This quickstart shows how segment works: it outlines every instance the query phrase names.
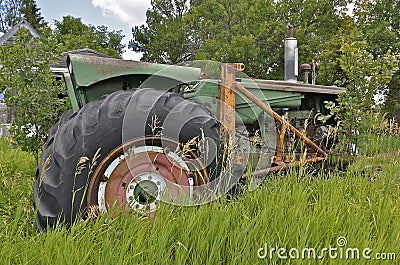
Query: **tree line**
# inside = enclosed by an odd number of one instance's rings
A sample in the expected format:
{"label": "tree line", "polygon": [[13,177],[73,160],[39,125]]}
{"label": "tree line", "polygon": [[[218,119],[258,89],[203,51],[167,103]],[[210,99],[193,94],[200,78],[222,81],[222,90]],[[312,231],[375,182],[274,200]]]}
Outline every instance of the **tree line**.
{"label": "tree line", "polygon": [[377,58],[386,54],[388,50],[397,55],[400,47],[400,28],[399,21],[400,1],[396,0],[311,0],[307,1],[295,0],[257,0],[235,1],[213,0],[153,0],[151,8],[147,12],[146,24],[134,27],[132,31],[133,37],[128,46],[135,51],[143,53],[143,61],[175,64],[189,57],[195,60],[209,59],[225,62],[239,61],[245,63],[249,75],[267,79],[283,79],[283,70],[284,38],[287,32],[286,25],[290,23],[296,26],[295,36],[299,41],[300,62],[309,63],[313,60],[318,61],[321,69],[318,80],[320,84],[330,85],[343,78],[341,70],[336,59],[340,57],[340,46],[342,42],[363,41],[367,42],[366,51]]}

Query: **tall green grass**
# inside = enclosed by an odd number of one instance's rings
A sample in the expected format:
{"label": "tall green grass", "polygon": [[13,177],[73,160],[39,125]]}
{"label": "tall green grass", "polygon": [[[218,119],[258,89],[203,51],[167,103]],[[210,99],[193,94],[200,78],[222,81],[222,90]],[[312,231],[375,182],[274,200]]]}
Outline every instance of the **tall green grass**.
{"label": "tall green grass", "polygon": [[[4,225],[5,230],[0,227],[0,241],[4,238],[4,234],[8,232],[8,224],[14,223],[15,219],[15,215],[17,211],[29,218],[35,213],[31,202],[32,186],[35,173],[35,161],[30,155],[15,148],[9,138],[0,138],[0,206],[1,224]],[[30,227],[34,227],[31,221],[27,223],[24,221],[23,226],[29,225]]]}
{"label": "tall green grass", "polygon": [[[303,168],[270,176],[262,187],[253,192],[245,192],[227,204],[225,199],[205,205],[194,207],[182,207],[163,205],[153,220],[143,220],[135,215],[123,214],[117,217],[102,216],[95,222],[87,220],[78,222],[69,229],[59,226],[41,234],[37,233],[34,226],[34,211],[31,201],[31,187],[35,171],[33,159],[26,153],[10,148],[9,143],[2,141],[0,145],[0,175],[2,180],[0,198],[1,211],[0,234],[0,264],[287,264],[313,264],[318,262],[313,259],[279,259],[275,252],[272,258],[261,259],[256,255],[260,248],[309,248],[320,250],[325,247],[337,247],[337,239],[344,236],[347,240],[346,247],[373,250],[371,256],[378,252],[397,253],[397,261],[388,260],[382,264],[396,264],[400,258],[400,176],[400,164],[399,151],[394,149],[389,153],[380,149],[373,151],[372,155],[358,158],[344,171],[323,171],[311,174],[311,169]],[[330,259],[326,256],[317,263],[326,264],[374,264],[374,261],[337,259]]]}

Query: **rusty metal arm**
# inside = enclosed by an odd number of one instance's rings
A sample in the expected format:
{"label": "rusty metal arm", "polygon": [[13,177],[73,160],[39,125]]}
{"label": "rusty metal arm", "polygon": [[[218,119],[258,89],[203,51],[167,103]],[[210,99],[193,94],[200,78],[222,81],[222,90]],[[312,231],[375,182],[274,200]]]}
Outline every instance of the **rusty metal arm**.
{"label": "rusty metal arm", "polygon": [[323,160],[327,157],[327,153],[318,146],[313,142],[304,134],[297,129],[268,106],[245,88],[243,86],[236,82],[236,90],[242,94],[271,116],[277,121],[284,125],[298,137],[305,142],[306,145],[310,147],[315,151],[322,156]]}
{"label": "rusty metal arm", "polygon": [[[310,158],[303,161],[299,161],[285,164],[286,165],[276,166],[272,167],[255,171],[251,173],[251,176],[256,177],[264,176],[270,173],[273,173],[282,171],[299,166],[312,163],[317,163],[325,160],[325,158],[320,157],[316,157],[314,158]],[[248,177],[247,173],[242,175],[241,179],[245,179]]]}

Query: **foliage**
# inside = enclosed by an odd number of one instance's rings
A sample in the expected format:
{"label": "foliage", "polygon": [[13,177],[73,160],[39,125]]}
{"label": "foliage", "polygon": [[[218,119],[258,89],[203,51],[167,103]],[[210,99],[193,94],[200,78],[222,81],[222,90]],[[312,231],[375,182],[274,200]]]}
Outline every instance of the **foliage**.
{"label": "foliage", "polygon": [[397,71],[394,75],[391,81],[388,85],[388,89],[386,91],[385,96],[386,96],[385,100],[385,104],[383,108],[383,111],[388,114],[388,117],[396,119],[397,122],[400,123],[400,71]]}
{"label": "foliage", "polygon": [[21,0],[21,6],[20,10],[21,14],[27,21],[31,26],[40,32],[42,31],[42,30],[46,25],[43,18],[40,13],[40,7],[39,9],[35,1],[36,0]]}
{"label": "foliage", "polygon": [[316,59],[319,64],[318,70],[317,81],[318,84],[335,85],[342,86],[346,86],[346,74],[343,70],[338,59],[342,56],[341,49],[342,42],[346,42],[349,43],[362,40],[360,33],[356,25],[351,17],[345,16],[343,19],[342,25],[337,32],[328,39],[321,48],[321,50]]}
{"label": "foliage", "polygon": [[106,26],[99,26],[87,25],[82,22],[81,18],[75,18],[71,16],[64,16],[62,21],[55,21],[56,30],[54,30],[54,34],[57,41],[61,45],[60,49],[64,52],[84,48],[90,48],[103,53],[111,57],[117,58],[121,58],[125,45],[121,44],[121,42],[124,36],[121,30],[115,31],[109,31]]}
{"label": "foliage", "polygon": [[143,61],[173,64],[175,64],[183,60],[187,54],[191,52],[190,50],[188,38],[189,38],[188,32],[186,32],[185,25],[183,21],[183,17],[188,11],[190,1],[186,0],[176,0],[172,1],[166,0],[153,0],[151,9],[148,10],[146,14],[147,18],[147,25],[135,26],[132,30],[133,38],[129,43],[129,48],[136,52],[143,52]]}
{"label": "foliage", "polygon": [[50,68],[56,58],[58,49],[57,40],[51,35],[49,30],[43,31],[41,38],[32,38],[28,30],[20,30],[14,44],[0,47],[0,59],[2,63],[2,67],[0,71],[0,87],[6,90],[5,100],[6,104],[12,108],[14,117],[12,129],[16,144],[21,146],[22,150],[30,152],[34,155],[38,164],[39,154],[48,130],[55,122],[60,114],[66,109],[66,100],[58,97],[65,93],[65,89],[52,75]]}
{"label": "foliage", "polygon": [[369,43],[368,50],[375,56],[383,55],[389,48],[395,53],[400,52],[400,20],[398,15],[400,10],[400,0],[381,0],[377,1],[357,0],[355,2],[355,11],[354,11],[357,24],[360,29],[364,34],[365,40]]}
{"label": "foliage", "polygon": [[398,69],[397,56],[393,55],[390,50],[383,56],[376,58],[371,53],[366,50],[368,46],[366,41],[354,41],[348,42],[344,39],[341,39],[340,56],[337,60],[344,74],[342,80],[337,80],[338,84],[346,87],[346,92],[339,95],[337,106],[330,106],[332,113],[337,114],[336,118],[342,121],[341,126],[342,131],[346,136],[342,141],[346,151],[354,151],[354,147],[358,145],[360,135],[364,135],[369,128],[369,124],[365,122],[373,110],[380,107],[379,102],[376,102],[376,97],[386,89],[394,74]]}
{"label": "foliage", "polygon": [[[381,0],[377,1],[357,0],[355,3],[355,16],[359,29],[364,33],[364,37],[368,44],[367,50],[377,57],[384,56],[389,49],[395,54],[400,54],[400,21],[399,17],[400,7],[400,0]],[[400,72],[396,72],[386,92],[386,102],[384,111],[389,114],[388,118],[395,117],[400,121],[400,107],[399,103],[400,97],[400,85],[399,87]]]}
{"label": "foliage", "polygon": [[21,16],[19,11],[21,7],[21,1],[19,0],[0,0],[0,30],[1,32],[5,32],[9,30],[12,27],[19,22]]}
{"label": "foliage", "polygon": [[[207,0],[192,8],[185,20],[190,30],[190,37],[193,42],[193,49],[194,59],[201,60],[207,60],[209,59],[221,62],[243,62],[246,66],[246,73],[251,76],[262,77],[274,71],[274,64],[275,54],[269,51],[283,48],[281,39],[275,43],[276,38],[276,34],[284,35],[286,31],[285,24],[280,23],[270,23],[269,18],[274,15],[273,1],[267,1],[265,4],[260,1],[246,1],[238,2],[214,0]],[[263,57],[263,53],[272,55]]]}
{"label": "foliage", "polygon": [[37,7],[35,0],[0,0],[0,31],[5,32],[18,23],[24,17],[36,30],[41,31],[46,24],[43,20],[43,18],[40,14],[40,8]]}
{"label": "foliage", "polygon": [[252,77],[282,79],[283,75],[283,40],[287,31],[286,24],[291,23],[296,25],[296,35],[299,40],[299,46],[302,51],[300,61],[309,63],[316,58],[325,40],[333,36],[342,23],[342,14],[346,10],[347,0],[324,1],[280,1],[266,0],[228,1],[214,0],[190,1],[190,9],[186,8],[189,1],[169,1],[160,0],[152,2],[152,8],[147,13],[147,25],[133,28],[133,38],[128,46],[135,51],[144,53],[142,60],[147,61],[174,63],[189,58],[184,56],[189,54],[191,59],[202,60],[212,60],[224,62],[242,62],[246,64],[246,73]]}

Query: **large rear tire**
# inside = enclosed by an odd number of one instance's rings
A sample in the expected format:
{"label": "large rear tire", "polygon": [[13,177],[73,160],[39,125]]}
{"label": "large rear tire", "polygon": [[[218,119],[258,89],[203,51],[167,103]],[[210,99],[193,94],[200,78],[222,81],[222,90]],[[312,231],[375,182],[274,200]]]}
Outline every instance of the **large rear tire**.
{"label": "large rear tire", "polygon": [[[149,115],[142,121],[147,123],[138,125],[146,128],[146,124],[151,124],[154,115],[158,117],[159,125],[161,129],[167,113],[179,121],[180,117],[179,110],[188,113],[194,118],[181,121],[185,123],[178,137],[172,135],[177,142],[184,143],[197,137],[206,137],[218,143],[220,138],[219,123],[209,115],[208,111],[201,105],[184,99],[178,94],[150,89],[141,89],[134,91],[119,91],[89,103],[77,112],[73,114],[69,113],[66,120],[57,124],[57,129],[53,129],[45,144],[36,180],[34,184],[34,202],[37,208],[36,222],[38,229],[42,230],[59,222],[69,225],[85,210],[87,188],[92,176],[89,173],[89,167],[91,172],[95,172],[98,166],[103,161],[92,161],[97,151],[100,150],[100,160],[104,159],[116,148],[128,139],[123,135],[124,119],[129,104],[129,117],[134,120],[143,119],[143,110],[151,108],[151,116]],[[216,159],[206,167],[211,179],[219,174],[219,168],[216,164]],[[144,133],[139,130],[132,130],[129,134],[130,138],[149,136],[155,131],[145,129]],[[180,110],[173,109],[178,105]]]}

